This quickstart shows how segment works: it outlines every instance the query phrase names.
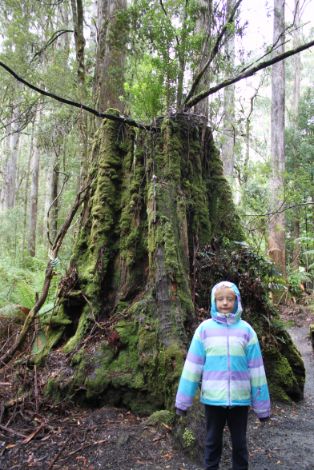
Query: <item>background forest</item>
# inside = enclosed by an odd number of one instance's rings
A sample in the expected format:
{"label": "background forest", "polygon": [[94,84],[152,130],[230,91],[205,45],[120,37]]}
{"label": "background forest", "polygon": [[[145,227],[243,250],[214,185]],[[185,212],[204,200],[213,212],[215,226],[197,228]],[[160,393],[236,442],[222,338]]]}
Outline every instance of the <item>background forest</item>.
{"label": "background forest", "polygon": [[[272,255],[275,265],[272,282],[286,285],[293,297],[301,294],[303,288],[312,289],[314,272],[313,211],[314,100],[313,83],[314,69],[313,48],[286,60],[281,73],[284,119],[280,121],[274,103],[277,91],[271,67],[261,70],[256,76],[221,89],[195,104],[191,102],[191,84],[198,93],[239,75],[262,60],[310,41],[313,36],[313,1],[286,2],[286,18],[282,17],[281,31],[273,21],[273,2],[259,0],[253,9],[250,1],[176,0],[159,1],[135,0],[127,4],[126,0],[84,0],[28,1],[2,0],[0,11],[1,109],[0,146],[0,307],[12,302],[31,308],[43,282],[49,250],[77,194],[84,185],[94,133],[102,120],[76,107],[63,104],[25,86],[3,68],[3,63],[26,81],[45,91],[104,113],[107,108],[114,108],[140,123],[152,124],[159,116],[190,110],[206,116],[223,159],[225,176],[230,181],[248,242],[262,256]],[[56,274],[49,295],[52,301],[57,286],[68,265],[79,224],[74,218],[56,262]],[[284,137],[284,151],[279,164],[274,154],[271,135],[280,131]],[[272,247],[272,233],[281,233],[280,246]],[[209,67],[197,76],[207,60]]]}

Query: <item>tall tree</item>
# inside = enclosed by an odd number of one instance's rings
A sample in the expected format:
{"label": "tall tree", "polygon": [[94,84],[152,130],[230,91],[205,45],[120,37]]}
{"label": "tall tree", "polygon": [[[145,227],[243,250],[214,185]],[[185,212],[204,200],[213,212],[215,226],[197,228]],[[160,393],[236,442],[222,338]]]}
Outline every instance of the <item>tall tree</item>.
{"label": "tall tree", "polygon": [[[269,184],[270,194],[270,206],[272,214],[269,219],[269,232],[268,249],[270,257],[282,272],[286,273],[285,244],[285,213],[281,210],[284,203],[284,183],[285,161],[284,131],[285,129],[285,69],[284,60],[272,66],[272,82],[271,86],[272,90],[271,113],[271,161],[272,173]],[[284,51],[285,15],[285,0],[274,0],[274,4],[273,43],[277,45],[273,55],[279,54]]]}
{"label": "tall tree", "polygon": [[108,108],[114,108],[123,113],[124,106],[120,98],[123,93],[124,76],[125,68],[125,50],[127,26],[125,14],[127,4],[127,0],[98,0],[97,25],[98,34],[97,41],[95,79],[95,92],[99,110],[104,111]]}
{"label": "tall tree", "polygon": [[3,185],[0,192],[0,209],[5,210],[13,208],[15,205],[17,185],[17,179],[16,181],[20,137],[19,122],[20,116],[19,107],[16,103],[12,106],[12,110],[10,116],[10,120],[6,128],[5,151],[5,155],[3,173],[2,180],[3,178]]}
{"label": "tall tree", "polygon": [[[213,0],[198,0],[199,5],[195,28],[197,33],[202,36],[202,44],[201,51],[199,55],[199,68],[202,69],[207,61],[209,51],[212,46],[211,42],[212,40],[212,24],[214,19],[213,16]],[[195,105],[194,110],[196,114],[204,115],[208,120],[209,112],[209,108],[208,97]],[[210,80],[210,69],[207,69],[202,78],[198,86],[197,91],[202,91],[204,88],[209,86]]]}
{"label": "tall tree", "polygon": [[[229,178],[234,177],[234,166],[235,162],[234,159],[236,135],[235,118],[235,85],[231,85],[224,89],[224,102],[222,140],[222,147],[221,151],[224,168],[224,175]],[[231,29],[225,47],[225,51],[227,59],[227,63],[226,66],[229,76],[233,73],[235,61],[235,28]],[[235,6],[235,0],[227,0],[227,17]]]}
{"label": "tall tree", "polygon": [[[293,57],[293,83],[292,106],[291,112],[292,116],[292,123],[297,127],[298,123],[299,113],[301,74],[301,56],[298,54]],[[294,269],[298,269],[300,262],[301,247],[300,238],[300,212],[297,208],[294,210],[293,225],[293,233],[294,245],[292,257],[292,265]],[[295,0],[294,11],[295,25],[295,29],[293,33],[293,41],[294,47],[298,47],[301,42],[300,17],[300,0]],[[295,152],[294,165],[296,172],[298,171],[299,163],[300,159]]]}

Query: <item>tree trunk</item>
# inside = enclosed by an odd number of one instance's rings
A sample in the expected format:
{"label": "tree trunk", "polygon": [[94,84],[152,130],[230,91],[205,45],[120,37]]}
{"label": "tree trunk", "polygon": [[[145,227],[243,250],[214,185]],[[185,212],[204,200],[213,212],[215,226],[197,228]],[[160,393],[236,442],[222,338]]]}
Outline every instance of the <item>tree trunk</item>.
{"label": "tree trunk", "polygon": [[[300,54],[296,54],[293,58],[293,80],[292,111],[292,121],[297,128],[298,124],[300,95],[301,69],[301,58]],[[293,238],[294,242],[292,258],[292,265],[295,270],[298,270],[300,263],[301,250],[300,235],[300,228],[301,224],[300,219],[300,211],[296,208],[293,215]],[[295,30],[293,34],[293,44],[294,48],[299,46],[301,42],[300,19],[300,0],[295,0],[295,9],[294,13],[295,19]],[[297,154],[294,154],[294,159],[293,166],[297,175],[299,167],[299,159]]]}
{"label": "tree trunk", "polygon": [[[210,42],[211,32],[212,17],[213,13],[212,8],[213,8],[212,1],[202,0],[198,0],[199,5],[199,9],[198,18],[196,24],[196,32],[204,35],[204,38],[202,47],[201,58],[199,66],[199,70],[203,68],[207,60],[208,56],[208,52],[211,46]],[[203,115],[208,120],[209,107],[208,104],[208,99],[206,98],[194,106],[194,111],[196,114]],[[196,91],[198,93],[209,86],[210,80],[210,71],[208,70],[204,75]]]}
{"label": "tree trunk", "polygon": [[83,23],[84,19],[83,6],[82,0],[71,0],[72,13],[73,17],[74,32],[75,46],[77,66],[77,73],[79,84],[79,88],[84,90],[85,84],[85,55],[84,51],[85,47],[85,41],[83,29]]}
{"label": "tree trunk", "polygon": [[[77,68],[78,87],[77,88],[80,102],[85,104],[87,95],[86,90],[85,52],[84,21],[84,13],[82,0],[71,0],[71,4],[73,20],[75,45]],[[87,163],[88,141],[88,118],[86,113],[81,112],[78,117],[78,121],[80,136],[80,174],[78,180],[78,191],[84,186],[87,173]]]}
{"label": "tree trunk", "polygon": [[30,189],[29,181],[30,183],[31,165],[32,157],[34,149],[34,139],[35,127],[35,123],[33,120],[31,127],[31,134],[29,152],[28,156],[26,173],[25,178],[24,193],[25,193],[24,197],[23,212],[23,240],[22,245],[23,249],[23,253],[26,253],[27,244],[28,240],[28,217],[29,195],[29,187]]}
{"label": "tree trunk", "polygon": [[[235,116],[235,85],[232,85],[224,89],[224,111],[222,139],[222,157],[224,168],[224,175],[231,181],[234,175],[234,169],[235,159],[234,153],[236,137]],[[231,76],[234,68],[235,54],[235,35],[233,32],[229,37],[226,43],[225,50],[228,61],[228,69],[232,72],[227,75]],[[234,7],[235,0],[227,0],[227,18],[230,14],[230,13]]]}
{"label": "tree trunk", "polygon": [[[213,278],[222,276],[231,277],[242,271],[246,283],[250,282],[259,331],[265,335],[271,357],[277,361],[274,367],[274,390],[281,391],[285,388],[285,397],[301,395],[304,376],[301,360],[285,332],[276,333],[271,325],[273,314],[264,295],[256,287],[256,257],[245,252],[242,259],[237,254],[243,234],[232,200],[232,194],[223,174],[222,163],[214,146],[211,131],[198,116],[179,114],[171,119],[160,121],[158,132],[135,131],[115,121],[105,121],[97,132],[91,160],[94,165],[90,172],[91,184],[87,201],[81,217],[80,230],[68,272],[61,282],[57,305],[54,311],[44,322],[53,338],[57,332],[62,339],[58,349],[71,354],[72,373],[49,379],[49,387],[65,395],[79,395],[88,402],[123,405],[143,414],[164,407],[172,408],[175,391],[192,329],[199,320],[195,313],[208,311],[208,293]],[[206,270],[214,258],[216,263],[210,269],[211,276],[202,292],[197,288],[199,275]],[[227,239],[228,255],[214,254],[217,246],[223,247]],[[250,258],[252,262],[252,274],[247,275]],[[278,334],[286,337],[280,342],[274,339]],[[286,374],[293,378],[286,387]],[[279,369],[284,362],[286,366],[279,374]],[[250,319],[250,304],[246,313]],[[281,344],[285,344],[286,352],[282,351]],[[198,259],[205,264],[201,268]]]}
{"label": "tree trunk", "polygon": [[12,112],[11,119],[11,123],[7,126],[6,151],[6,156],[3,175],[3,187],[0,196],[0,203],[3,211],[13,208],[15,204],[17,185],[17,167],[20,135],[19,130],[19,107],[15,105]]}
{"label": "tree trunk", "polygon": [[[269,231],[268,250],[271,258],[284,275],[286,271],[285,248],[285,215],[284,211],[280,211],[284,202],[284,183],[285,161],[284,135],[285,125],[285,71],[284,60],[272,66],[272,95],[271,118],[271,157],[272,175],[270,181],[270,206],[271,210],[274,214],[269,218]],[[284,0],[274,0],[274,27],[273,38],[274,42],[279,44],[275,54],[281,54],[284,50]]]}
{"label": "tree trunk", "polygon": [[97,24],[98,34],[96,58],[95,83],[95,96],[97,96],[98,108],[100,112],[104,112],[107,108],[113,108],[123,112],[124,106],[119,97],[123,94],[125,59],[125,53],[126,31],[127,27],[122,14],[127,9],[127,4],[126,0],[99,0],[98,5],[98,15]]}
{"label": "tree trunk", "polygon": [[[35,137],[35,140],[31,162],[31,171],[30,202],[29,227],[28,249],[30,256],[34,257],[36,253],[36,244],[37,226],[38,204],[38,188],[39,174],[40,152],[39,147]],[[36,127],[36,119],[34,124]]]}

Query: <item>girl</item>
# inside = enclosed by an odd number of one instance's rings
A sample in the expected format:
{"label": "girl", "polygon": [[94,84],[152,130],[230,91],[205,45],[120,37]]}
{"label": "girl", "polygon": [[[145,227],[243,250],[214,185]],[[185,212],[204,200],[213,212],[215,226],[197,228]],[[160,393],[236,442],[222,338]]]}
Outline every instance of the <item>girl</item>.
{"label": "girl", "polygon": [[243,470],[248,469],[248,455],[246,439],[246,432],[249,406],[251,406],[258,417],[262,422],[270,417],[270,400],[260,347],[255,331],[248,323],[241,319],[242,310],[240,293],[236,285],[226,280],[215,285],[211,294],[211,318],[202,322],[196,330],[191,343],[181,377],[176,398],[176,406],[177,414],[184,415],[191,405],[198,386],[201,382],[201,395],[200,400],[205,406],[206,428],[205,453],[205,470],[218,469],[222,451],[223,430],[226,422],[230,431],[232,443],[232,470]]}

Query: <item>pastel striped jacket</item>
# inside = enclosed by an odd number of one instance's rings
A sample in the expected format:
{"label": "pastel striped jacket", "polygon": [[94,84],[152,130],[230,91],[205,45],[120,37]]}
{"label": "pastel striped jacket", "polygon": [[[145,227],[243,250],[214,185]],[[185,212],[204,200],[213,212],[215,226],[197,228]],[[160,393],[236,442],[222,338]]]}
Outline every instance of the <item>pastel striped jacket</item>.
{"label": "pastel striped jacket", "polygon": [[236,311],[228,316],[219,314],[215,306],[214,294],[218,285],[212,290],[212,305],[211,312],[212,318],[202,322],[196,330],[189,349],[179,384],[176,400],[176,407],[184,411],[191,406],[198,387],[201,386],[200,399],[202,404],[221,406],[251,406],[259,418],[268,417],[270,413],[270,399],[260,346],[254,329],[245,321],[240,318],[242,311],[240,294],[235,284],[223,283],[233,289],[237,296]]}

